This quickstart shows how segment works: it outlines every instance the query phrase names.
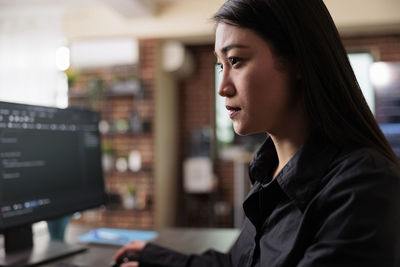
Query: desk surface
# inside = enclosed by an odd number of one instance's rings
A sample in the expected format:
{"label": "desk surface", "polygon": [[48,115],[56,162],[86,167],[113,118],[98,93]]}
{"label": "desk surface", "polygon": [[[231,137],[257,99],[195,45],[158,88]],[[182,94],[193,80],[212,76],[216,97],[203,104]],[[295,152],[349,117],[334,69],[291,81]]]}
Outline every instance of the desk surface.
{"label": "desk surface", "polygon": [[[210,248],[223,252],[227,252],[231,247],[237,238],[239,233],[239,229],[191,228],[173,228],[167,229],[157,230],[158,237],[154,240],[152,242],[175,250],[184,253],[201,253]],[[54,267],[61,263],[72,263],[81,266],[107,266],[115,252],[119,249],[119,246],[101,245],[90,244],[87,251],[63,258],[53,262],[42,265],[40,266]],[[66,234],[66,243],[75,243],[78,236],[92,229],[88,228],[75,226],[68,226]]]}

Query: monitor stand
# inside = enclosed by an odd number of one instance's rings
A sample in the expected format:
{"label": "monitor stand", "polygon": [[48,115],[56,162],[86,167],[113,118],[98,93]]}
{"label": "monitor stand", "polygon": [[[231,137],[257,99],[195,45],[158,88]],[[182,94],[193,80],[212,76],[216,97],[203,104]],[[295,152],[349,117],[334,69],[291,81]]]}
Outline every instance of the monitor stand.
{"label": "monitor stand", "polygon": [[4,245],[2,249],[0,249],[0,266],[5,266],[9,267],[14,266],[31,266],[50,261],[77,253],[85,251],[87,248],[77,245],[73,245],[62,242],[49,240],[47,237],[37,238],[33,241],[32,228],[31,224],[20,227],[11,229],[3,232],[4,236]]}

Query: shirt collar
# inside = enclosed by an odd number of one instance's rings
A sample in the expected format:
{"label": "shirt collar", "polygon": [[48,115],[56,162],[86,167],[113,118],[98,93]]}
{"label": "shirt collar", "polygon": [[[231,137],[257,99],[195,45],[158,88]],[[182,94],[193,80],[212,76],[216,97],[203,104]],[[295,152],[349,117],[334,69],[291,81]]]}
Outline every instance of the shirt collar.
{"label": "shirt collar", "polygon": [[[333,158],[338,153],[339,149],[326,139],[318,132],[313,132],[290,160],[275,178],[282,190],[289,198],[293,200],[300,210],[304,211],[308,203],[320,187],[320,183],[322,182],[322,178]],[[271,138],[267,139],[256,154],[250,166],[249,171],[250,177],[253,183],[257,181],[262,183],[261,187],[266,187],[270,181],[272,173],[278,162],[276,150]]]}
{"label": "shirt collar", "polygon": [[257,182],[261,183],[265,183],[267,178],[269,179],[278,163],[278,159],[275,147],[272,140],[269,136],[261,146],[255,155],[249,166],[249,176],[253,185]]}

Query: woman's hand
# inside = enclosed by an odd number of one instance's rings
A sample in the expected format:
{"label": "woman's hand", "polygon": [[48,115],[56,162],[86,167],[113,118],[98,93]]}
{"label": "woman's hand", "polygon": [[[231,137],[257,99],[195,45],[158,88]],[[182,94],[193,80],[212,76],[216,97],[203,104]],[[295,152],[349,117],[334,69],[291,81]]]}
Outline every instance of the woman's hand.
{"label": "woman's hand", "polygon": [[120,267],[139,267],[139,263],[135,261],[136,262],[129,262],[121,264]]}
{"label": "woman's hand", "polygon": [[[113,258],[116,262],[123,254],[127,253],[131,253],[140,254],[145,246],[146,246],[147,242],[135,240],[134,240],[129,243],[125,245],[117,251]],[[139,265],[139,263],[135,261],[133,262],[128,262],[121,264],[121,267],[138,267]]]}

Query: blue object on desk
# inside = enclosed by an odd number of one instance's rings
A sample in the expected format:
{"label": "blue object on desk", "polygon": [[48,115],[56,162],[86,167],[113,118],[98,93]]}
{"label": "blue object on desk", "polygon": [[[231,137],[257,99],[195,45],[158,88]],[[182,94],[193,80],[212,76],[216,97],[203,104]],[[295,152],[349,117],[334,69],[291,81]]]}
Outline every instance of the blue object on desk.
{"label": "blue object on desk", "polygon": [[50,236],[51,239],[54,240],[64,241],[64,236],[65,230],[72,217],[73,216],[69,215],[56,219],[47,221],[48,229]]}
{"label": "blue object on desk", "polygon": [[128,243],[133,240],[148,241],[157,237],[157,233],[152,231],[129,230],[109,228],[100,228],[89,232],[79,237],[78,240],[79,242],[90,243],[110,244],[115,245],[124,245]]}

